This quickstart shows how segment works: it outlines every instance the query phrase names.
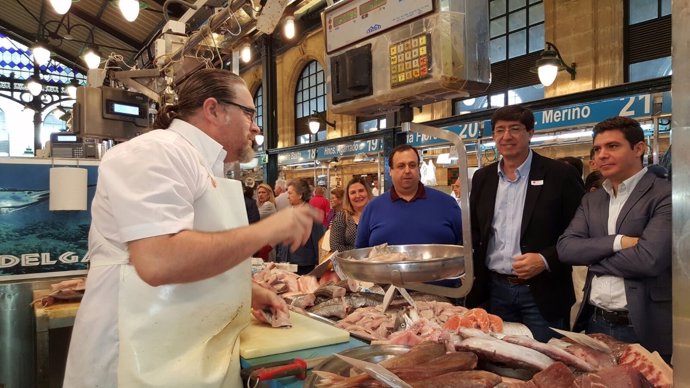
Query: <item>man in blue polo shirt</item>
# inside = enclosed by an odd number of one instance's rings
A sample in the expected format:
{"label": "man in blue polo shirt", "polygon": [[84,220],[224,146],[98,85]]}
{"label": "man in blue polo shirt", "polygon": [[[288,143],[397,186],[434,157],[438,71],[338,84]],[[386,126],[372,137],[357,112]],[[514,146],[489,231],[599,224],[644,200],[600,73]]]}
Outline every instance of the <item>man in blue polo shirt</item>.
{"label": "man in blue polo shirt", "polygon": [[356,247],[360,248],[373,246],[385,243],[392,245],[423,244],[462,244],[462,234],[460,210],[456,202],[450,195],[423,185],[420,181],[420,161],[417,149],[407,144],[394,148],[389,158],[390,175],[393,183],[391,190],[375,198],[365,207],[357,229]]}

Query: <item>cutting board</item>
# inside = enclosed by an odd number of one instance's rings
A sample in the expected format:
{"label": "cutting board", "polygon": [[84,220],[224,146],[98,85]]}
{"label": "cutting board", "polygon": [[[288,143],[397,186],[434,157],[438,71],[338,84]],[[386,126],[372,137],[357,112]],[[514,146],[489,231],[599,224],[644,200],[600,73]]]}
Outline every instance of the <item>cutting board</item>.
{"label": "cutting board", "polygon": [[349,332],[297,313],[291,313],[290,318],[293,324],[292,328],[273,328],[269,325],[260,323],[252,317],[250,325],[241,332],[240,339],[240,356],[247,359],[266,356],[281,353],[340,343],[349,341]]}

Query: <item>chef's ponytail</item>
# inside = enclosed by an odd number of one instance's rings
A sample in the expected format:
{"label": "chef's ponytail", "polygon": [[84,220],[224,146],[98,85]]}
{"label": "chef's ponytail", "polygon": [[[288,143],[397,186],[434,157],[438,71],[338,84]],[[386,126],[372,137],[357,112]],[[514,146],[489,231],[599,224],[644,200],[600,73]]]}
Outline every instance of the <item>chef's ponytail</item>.
{"label": "chef's ponytail", "polygon": [[153,129],[167,129],[170,125],[173,119],[178,117],[179,113],[177,112],[178,106],[175,104],[170,104],[168,105],[164,105],[159,111],[153,124]]}

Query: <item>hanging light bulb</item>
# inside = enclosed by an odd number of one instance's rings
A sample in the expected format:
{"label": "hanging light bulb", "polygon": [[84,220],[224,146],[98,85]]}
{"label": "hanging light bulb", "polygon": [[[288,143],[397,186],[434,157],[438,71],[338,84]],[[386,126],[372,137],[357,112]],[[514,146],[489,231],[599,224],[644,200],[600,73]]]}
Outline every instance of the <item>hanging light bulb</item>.
{"label": "hanging light bulb", "polygon": [[51,52],[47,49],[41,43],[37,43],[31,50],[32,56],[34,61],[40,66],[46,65],[50,59]]}
{"label": "hanging light bulb", "polygon": [[100,56],[95,49],[90,49],[86,50],[88,51],[83,55],[83,58],[89,69],[95,69],[99,67],[101,58]]}
{"label": "hanging light bulb", "polygon": [[247,63],[251,60],[252,54],[251,50],[251,46],[249,42],[246,42],[241,46],[240,53],[241,60],[245,63]]}
{"label": "hanging light bulb", "polygon": [[135,21],[139,13],[140,5],[138,0],[119,0],[119,7],[121,12],[123,16],[127,21],[131,22]]}
{"label": "hanging light bulb", "polygon": [[71,99],[76,99],[77,91],[78,86],[79,88],[79,84],[76,79],[72,79],[70,83],[66,88],[66,91],[68,95]]}
{"label": "hanging light bulb", "polygon": [[255,141],[258,146],[264,145],[263,144],[265,139],[263,134],[259,134],[255,136]]}
{"label": "hanging light bulb", "polygon": [[72,0],[50,0],[50,2],[52,6],[56,13],[62,15],[66,14],[69,10],[71,6],[72,2]]}
{"label": "hanging light bulb", "polygon": [[294,38],[296,33],[295,26],[295,20],[294,16],[287,16],[284,22],[283,31],[285,38],[289,39],[293,39]]}
{"label": "hanging light bulb", "polygon": [[26,87],[30,93],[30,94],[34,96],[38,96],[42,91],[42,86],[40,82],[40,79],[35,75],[31,75],[27,80]]}

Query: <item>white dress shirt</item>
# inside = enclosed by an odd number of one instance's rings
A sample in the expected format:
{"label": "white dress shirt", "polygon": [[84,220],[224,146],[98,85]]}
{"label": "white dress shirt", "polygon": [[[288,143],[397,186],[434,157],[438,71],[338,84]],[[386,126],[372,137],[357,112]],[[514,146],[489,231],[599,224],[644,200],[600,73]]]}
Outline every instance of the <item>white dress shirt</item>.
{"label": "white dress shirt", "polygon": [[[601,276],[593,276],[589,301],[591,304],[609,311],[620,311],[627,310],[627,300],[625,292],[624,278],[608,275]],[[606,180],[603,184],[603,189],[608,193],[610,198],[607,228],[609,235],[616,234],[616,224],[621,210],[638,183],[647,171],[646,167],[637,173],[624,181],[618,186],[617,193],[614,193],[610,180]],[[613,245],[614,252],[618,252],[622,249],[621,242],[623,235],[618,234],[615,238]]]}

